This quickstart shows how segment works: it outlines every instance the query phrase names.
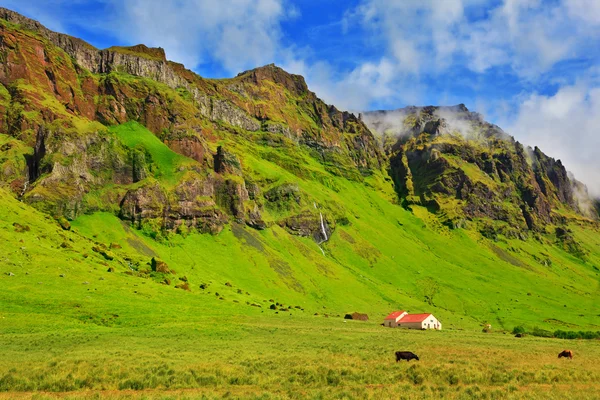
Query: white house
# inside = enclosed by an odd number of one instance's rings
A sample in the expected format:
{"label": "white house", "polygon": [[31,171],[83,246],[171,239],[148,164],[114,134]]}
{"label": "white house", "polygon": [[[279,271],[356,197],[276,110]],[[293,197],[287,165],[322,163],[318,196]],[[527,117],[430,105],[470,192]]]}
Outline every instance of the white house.
{"label": "white house", "polygon": [[442,330],[442,325],[431,313],[417,314],[409,314],[404,311],[396,311],[387,316],[384,322],[384,326],[389,327],[397,327],[413,329],[429,329]]}

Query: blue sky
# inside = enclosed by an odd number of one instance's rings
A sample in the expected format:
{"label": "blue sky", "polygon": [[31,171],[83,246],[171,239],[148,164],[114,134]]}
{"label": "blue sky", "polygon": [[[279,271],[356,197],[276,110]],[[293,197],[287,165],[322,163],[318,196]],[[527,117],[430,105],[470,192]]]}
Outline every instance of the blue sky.
{"label": "blue sky", "polygon": [[141,43],[165,48],[168,58],[183,63],[204,77],[228,77],[247,69],[273,62],[291,72],[304,75],[310,88],[326,101],[347,110],[392,109],[410,105],[448,105],[464,103],[469,109],[480,112],[526,144],[537,145],[550,155],[558,158],[596,193],[600,195],[600,157],[595,156],[600,140],[600,0],[184,0],[0,0],[0,4],[38,20],[50,28],[82,38],[100,48]]}

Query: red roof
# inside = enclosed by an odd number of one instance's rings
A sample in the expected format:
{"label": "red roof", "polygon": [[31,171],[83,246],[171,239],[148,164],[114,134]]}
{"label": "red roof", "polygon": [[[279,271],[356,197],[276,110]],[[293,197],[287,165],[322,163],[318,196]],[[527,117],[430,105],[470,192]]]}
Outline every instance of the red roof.
{"label": "red roof", "polygon": [[408,314],[406,315],[397,322],[401,323],[413,323],[422,322],[432,315],[433,314],[427,313],[425,314]]}
{"label": "red roof", "polygon": [[395,320],[401,315],[406,312],[403,310],[399,311],[397,311],[393,312],[386,317],[385,320]]}

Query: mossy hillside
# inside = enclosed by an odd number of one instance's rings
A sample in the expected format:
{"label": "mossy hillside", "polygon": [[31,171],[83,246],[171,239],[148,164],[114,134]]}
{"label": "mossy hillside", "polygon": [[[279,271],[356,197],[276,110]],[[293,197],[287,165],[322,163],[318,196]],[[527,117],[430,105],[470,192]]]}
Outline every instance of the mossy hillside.
{"label": "mossy hillside", "polygon": [[13,103],[13,107],[21,107],[12,118],[14,120],[20,120],[24,125],[25,129],[19,133],[19,137],[24,140],[31,141],[31,138],[35,139],[36,128],[43,124],[44,120],[41,116],[40,110],[44,110],[44,113],[53,115],[52,122],[48,122],[47,126],[54,129],[61,129],[67,132],[89,133],[104,129],[104,126],[97,122],[91,121],[83,116],[74,114],[66,109],[65,104],[61,103],[52,93],[24,80],[18,80],[12,84],[11,89],[16,95],[12,97],[19,100]]}
{"label": "mossy hillside", "polygon": [[[543,244],[533,240],[525,242],[502,239],[494,244],[505,248],[512,257],[499,257],[486,239],[432,225],[389,202],[389,193],[374,191],[335,177],[339,180],[337,193],[314,181],[298,181],[298,185],[312,194],[322,204],[340,203],[344,205],[349,224],[338,228],[329,241],[322,245],[326,257],[311,239],[296,238],[277,227],[260,233],[240,227],[227,229],[217,236],[190,234],[186,237],[175,235],[162,244],[154,241],[124,227],[119,231],[120,222],[109,214],[79,218],[74,224],[75,228],[97,241],[107,244],[117,241],[126,254],[139,252],[124,239],[132,235],[161,257],[179,274],[185,274],[192,284],[208,280],[232,283],[241,289],[266,300],[275,296],[286,302],[297,303],[306,309],[318,310],[323,304],[343,312],[350,307],[383,315],[387,309],[399,307],[433,310],[450,324],[466,326],[495,318],[508,328],[512,322],[544,326],[547,320],[558,320],[564,323],[582,326],[590,323],[591,317],[585,309],[586,298],[592,304],[595,294],[587,290],[589,279],[594,279],[594,268],[557,248],[549,252]],[[289,180],[294,176],[272,164],[270,168]],[[575,283],[567,290],[563,289],[565,279]],[[589,271],[582,276],[578,265],[588,265],[584,270]],[[577,309],[564,308],[565,304],[580,304]],[[547,259],[553,261],[550,269],[541,263]],[[498,282],[506,282],[498,294]],[[240,260],[249,259],[247,268]],[[240,254],[231,251],[239,247]],[[221,286],[224,295],[228,287]],[[562,318],[555,318],[558,311]]]}
{"label": "mossy hillside", "polygon": [[[533,246],[540,249],[536,251],[530,251],[515,258],[520,261],[520,257],[526,257],[525,261],[514,262],[516,260],[510,257],[505,257],[505,261],[513,268],[522,268],[525,264],[539,273],[545,274],[544,263],[544,254],[547,253],[543,250],[544,246],[549,245],[554,241],[553,235],[549,234],[547,238],[541,237],[537,240],[532,242],[540,244]],[[364,197],[364,195],[352,195],[340,196],[340,187],[345,186],[341,183],[336,184],[337,190],[332,193],[324,194],[324,197],[318,200],[322,200],[322,204],[333,203],[337,199],[346,209],[347,215],[352,216],[352,214],[359,215],[363,214],[369,207],[362,206],[353,210],[348,207],[349,199],[359,199]],[[437,231],[444,237],[454,238],[449,240],[454,241],[456,232],[435,223],[435,218],[431,219],[428,212],[417,214],[425,219],[432,221],[428,228]],[[310,179],[301,179],[297,185],[313,195],[325,190],[324,188]],[[520,248],[521,240],[506,239],[503,235],[499,235],[494,238],[500,242],[498,243],[503,243],[514,252],[518,252]],[[279,181],[293,180],[295,175],[297,180],[297,174],[288,175],[271,172],[270,180]],[[571,256],[568,254],[558,257],[558,264],[567,264],[571,262]],[[499,281],[512,281],[512,278],[510,278],[503,273],[499,271],[499,275],[495,278]],[[378,195],[389,201],[393,194],[388,192],[383,191]],[[377,242],[378,244],[377,249],[382,243],[382,239],[374,235],[370,242],[372,243]],[[462,251],[452,256],[464,257],[471,251]],[[314,168],[315,172],[319,170],[319,165],[315,163],[314,165],[308,164],[307,169]],[[497,259],[499,253],[505,255],[493,249],[491,259]],[[269,168],[265,166],[260,169],[266,171],[276,171],[274,167]],[[361,235],[368,231],[369,227],[360,227]],[[553,298],[552,291],[547,291],[545,295],[548,299]],[[473,245],[464,243],[458,247],[471,248]],[[353,225],[360,223],[361,219],[357,221],[350,217]],[[383,237],[396,237],[392,234],[382,234]],[[260,164],[261,162],[257,160],[252,160],[251,163]],[[479,264],[468,261],[471,267]],[[485,243],[486,239],[480,237],[479,241]],[[366,217],[368,221],[374,221],[375,219]],[[373,224],[377,226],[385,226],[378,223]],[[406,225],[402,224],[402,229],[406,229]],[[486,297],[485,293],[480,293],[481,296]],[[305,173],[304,176],[310,176],[310,173]],[[486,245],[483,254],[488,250]],[[502,314],[508,310],[500,310]],[[394,217],[389,218],[393,221]],[[526,290],[525,293],[531,293]],[[330,192],[326,188],[325,191]],[[518,296],[515,300],[519,300]],[[295,171],[295,169],[290,170]],[[342,198],[341,200],[338,196]]]}
{"label": "mossy hillside", "polygon": [[375,139],[362,122],[355,115],[338,111],[334,106],[328,106],[309,90],[301,76],[292,75],[273,65],[268,65],[263,67],[241,73],[235,78],[216,81],[222,88],[223,95],[251,114],[263,121],[263,129],[273,132],[280,132],[289,137],[306,144],[317,151],[313,156],[326,162],[328,157],[340,157],[334,164],[351,166],[354,168],[343,168],[338,171],[348,177],[352,177],[351,171],[357,166],[363,167],[367,170],[380,168],[381,156]]}
{"label": "mossy hillside", "polygon": [[105,51],[135,56],[144,58],[155,61],[166,61],[165,54],[164,50],[160,48],[149,48],[142,44],[138,45],[125,47],[121,46],[112,46]]}
{"label": "mossy hillside", "polygon": [[146,128],[138,123],[133,122],[128,123],[112,127],[110,131],[128,148],[141,150],[144,157],[143,162],[148,164],[149,171],[155,178],[163,180],[167,183],[171,184],[175,184],[181,177],[182,172],[197,164],[192,160],[174,152],[163,143],[151,132]]}
{"label": "mossy hillside", "polygon": [[[272,182],[274,188],[278,183],[294,182],[321,207],[326,219],[331,217],[330,210],[341,212],[350,223],[350,227],[340,227],[339,232],[345,231],[345,235],[334,233],[331,241],[324,245],[325,252],[335,243],[343,249],[340,255],[334,255],[337,260],[346,258],[348,267],[362,266],[366,272],[379,274],[381,281],[394,283],[394,276],[409,286],[406,292],[420,291],[418,296],[425,296],[426,283],[420,290],[415,283],[424,270],[438,284],[441,298],[455,305],[450,308],[465,309],[469,315],[480,313],[481,303],[475,300],[466,307],[462,303],[469,300],[456,300],[465,295],[452,294],[452,290],[443,289],[446,285],[455,286],[454,279],[441,278],[446,274],[463,276],[468,269],[477,277],[477,271],[498,271],[495,276],[486,278],[473,278],[478,284],[463,283],[471,288],[477,287],[482,290],[474,294],[474,298],[497,297],[489,294],[494,291],[492,281],[513,282],[522,281],[521,274],[547,274],[543,263],[548,256],[560,265],[572,262],[570,255],[559,251],[553,256],[545,251],[543,247],[551,244],[551,237],[537,245],[535,240],[531,240],[533,250],[513,256],[520,262],[514,262],[513,258],[505,257],[508,261],[503,261],[488,245],[480,246],[489,242],[480,236],[478,240],[461,237],[461,231],[452,231],[440,225],[426,223],[424,229],[422,220],[416,218],[409,213],[388,202],[394,196],[392,191],[371,191],[340,178],[330,177],[335,183],[335,191],[312,179],[300,179],[294,174],[262,158],[256,159],[252,156],[253,151],[248,151],[244,157],[240,155],[243,167],[265,172],[264,179]],[[453,260],[461,267],[441,265],[437,257],[420,261],[421,253],[429,251],[431,244],[423,244],[415,248],[415,243],[436,241],[437,236],[442,240],[434,245],[440,248],[448,246],[453,249],[439,257],[448,260]],[[402,221],[407,218],[414,218],[413,223],[421,229],[420,235],[414,236],[403,245],[398,240],[398,234],[412,225]],[[524,280],[522,290],[514,290],[514,299],[523,301],[522,294],[530,293],[536,279]],[[500,245],[511,249],[509,253],[518,252],[521,247],[521,241],[498,237]],[[521,309],[514,312],[513,307],[503,308],[499,311],[501,320],[511,319],[513,314],[530,313],[531,309]],[[321,164],[315,162],[305,167],[313,173],[306,173],[307,178],[316,172],[325,173]],[[553,298],[552,289],[548,290],[539,287],[543,300],[534,300],[545,302]],[[387,258],[377,254],[385,244],[386,240],[390,240]],[[369,178],[366,182],[373,181],[372,188],[382,187],[383,179],[378,182],[373,178]],[[559,285],[564,276],[558,274],[556,283],[551,285]],[[291,266],[298,265],[298,258],[288,261]],[[413,278],[406,279],[407,268],[412,271]],[[507,300],[504,296],[499,296],[498,306]],[[343,237],[358,243],[349,245],[347,240],[338,241]],[[481,284],[481,280],[487,281],[490,287],[486,289]],[[417,215],[427,221],[428,212]],[[515,277],[511,279],[507,273],[514,269]],[[316,256],[323,257],[319,250],[315,248]],[[273,214],[272,220],[277,220],[281,215]],[[427,298],[437,302],[430,292]],[[470,250],[454,250],[478,248],[477,253]],[[440,270],[432,269],[432,265],[439,265]],[[378,213],[384,210],[388,210],[383,216]],[[565,304],[556,304],[552,307],[561,307]],[[399,253],[398,246],[406,250]],[[369,243],[378,243],[376,248]],[[491,317],[486,310],[486,319]],[[386,261],[376,261],[381,257]],[[451,243],[458,243],[455,248]],[[355,255],[361,253],[364,257]],[[270,215],[267,209],[266,216]],[[431,236],[432,231],[437,233]]]}
{"label": "mossy hillside", "polygon": [[[84,93],[84,88],[87,74],[80,74],[76,69],[72,59],[65,51],[54,45],[40,34],[17,27],[3,20],[1,33],[4,39],[3,51],[7,62],[11,63],[5,72],[10,76],[14,74],[16,79],[34,86],[37,92],[32,92],[30,87],[24,93],[19,93],[19,88],[14,86],[16,82],[9,82],[9,89],[13,94],[13,103],[20,103],[25,105],[25,112],[40,111],[40,107],[50,107],[41,114],[29,116],[37,122],[42,118],[47,122],[64,118],[64,111],[65,107],[70,110],[68,120],[75,115],[90,118],[94,115],[89,108]],[[47,92],[57,99],[61,105],[57,107],[52,101],[40,92]]]}
{"label": "mossy hillside", "polygon": [[0,173],[2,177],[0,181],[6,189],[10,189],[14,193],[20,195],[25,182],[25,178],[27,169],[26,156],[31,156],[33,152],[32,148],[27,146],[22,142],[4,134],[0,134]]}
{"label": "mossy hillside", "polygon": [[[347,229],[344,242],[337,243],[338,237],[335,233],[329,243],[325,245],[324,252],[328,251],[328,246],[337,244],[341,250],[336,259],[345,259],[344,267],[360,268],[356,274],[368,277],[375,272],[379,279],[369,284],[367,294],[362,301],[349,304],[358,308],[371,308],[378,303],[371,298],[389,298],[394,303],[409,304],[410,300],[403,298],[397,302],[392,295],[395,289],[394,276],[403,283],[408,281],[404,269],[412,270],[413,279],[404,284],[406,293],[416,297],[416,304],[427,303],[427,309],[437,302],[437,298],[443,299],[451,313],[461,312],[477,318],[490,318],[488,311],[481,313],[481,300],[492,288],[492,284],[488,281],[489,288],[476,293],[470,301],[457,293],[466,286],[455,287],[451,290],[437,288],[456,285],[454,278],[439,279],[446,273],[453,277],[457,274],[463,275],[464,263],[477,270],[486,268],[489,261],[480,264],[461,252],[454,253],[454,258],[460,253],[461,261],[457,260],[457,266],[445,266],[439,263],[436,258],[419,260],[421,252],[428,251],[429,246],[419,246],[417,252],[412,257],[410,251],[398,253],[398,247],[412,249],[415,241],[424,240],[418,236],[408,241],[396,241],[397,230],[407,226],[398,215],[399,210],[390,202],[394,197],[390,187],[384,185],[385,179],[376,174],[365,180],[365,186],[358,186],[342,178],[330,174],[322,163],[318,162],[303,151],[296,151],[292,146],[275,149],[267,146],[239,141],[239,137],[227,132],[222,132],[226,139],[221,142],[227,145],[240,155],[243,164],[257,180],[273,181],[265,186],[265,190],[279,182],[296,182],[303,191],[310,194],[306,203],[310,210],[310,202],[316,203],[325,214],[325,219],[334,217],[335,213],[348,220],[349,228],[339,227],[339,233]],[[269,257],[258,257],[257,263],[262,263],[273,271],[285,289],[280,293],[295,293],[288,287],[304,287],[305,277],[297,278],[294,266],[298,264],[299,257],[282,260],[292,267],[290,273],[276,257],[274,262],[269,262]],[[142,148],[148,147],[149,154],[155,153],[157,161],[168,171],[175,171],[173,163],[174,156],[158,139],[150,140],[147,144],[146,139],[154,138],[146,131],[132,136]],[[510,309],[502,309],[500,319],[519,319],[527,321],[533,314],[530,309],[520,310],[516,314],[524,314],[523,318],[511,314],[516,313]],[[445,230],[443,226],[432,224],[419,236],[429,236],[430,231],[436,231],[444,238],[455,238],[455,233]],[[535,251],[526,262],[546,262],[547,257],[540,251]],[[434,269],[426,279],[418,280],[418,276],[423,273],[421,268],[430,268],[430,264],[440,265],[439,271]],[[319,300],[326,303],[343,296],[341,290]],[[321,290],[329,285],[328,279],[317,286],[309,286],[313,291],[317,287]],[[459,247],[472,248],[474,243],[457,241]],[[377,213],[382,210],[388,210],[389,214],[385,216],[387,223],[383,223],[383,217]],[[267,298],[269,291],[264,283],[260,290]],[[325,277],[330,269],[326,263],[321,268]],[[490,259],[497,260],[492,253],[483,248],[483,254],[489,254]],[[271,219],[276,223],[283,215],[274,214]],[[320,249],[313,247],[316,257],[322,257]],[[496,279],[506,279],[505,274],[498,272]],[[393,307],[393,303],[384,305],[380,304],[379,309]],[[365,211],[373,207],[377,210],[374,215]],[[284,240],[281,249],[287,248],[291,244]],[[313,261],[305,261],[299,264],[315,265]],[[388,237],[391,243],[387,244],[380,236]],[[389,249],[383,252],[379,247],[380,243]],[[339,287],[353,287],[342,281]],[[401,269],[395,260],[402,259]],[[416,219],[415,224],[419,226],[423,223]],[[423,220],[427,221],[427,214],[422,214]],[[187,237],[193,238],[198,236],[193,233]],[[443,316],[444,310],[435,310]],[[500,304],[507,299],[500,297]],[[369,187],[378,189],[372,193]],[[529,288],[523,287],[522,292],[526,292]],[[547,294],[542,304],[549,299]],[[273,155],[268,157],[262,156],[269,153]],[[356,288],[352,293],[361,291]],[[411,217],[408,212],[404,217]],[[444,246],[437,242],[437,247]],[[378,243],[377,248],[372,243]],[[283,235],[288,234],[280,230]],[[473,272],[475,277],[479,273]]]}
{"label": "mossy hillside", "polygon": [[[119,70],[100,76],[82,72],[73,74],[74,64],[68,63],[63,67],[69,70],[60,76],[62,82],[55,82],[52,77],[28,78],[15,81],[18,90],[25,99],[35,99],[14,103],[23,106],[23,110],[16,110],[17,120],[25,120],[29,124],[25,127],[20,126],[20,136],[32,146],[41,127],[53,132],[96,134],[104,129],[95,122],[88,122],[78,104],[66,104],[53,98],[52,84],[64,84],[77,91],[85,87],[85,98],[93,97],[94,117],[106,124],[113,124],[132,120],[141,122],[173,148],[201,162],[211,158],[203,155],[215,147],[214,142],[229,132],[240,133],[240,129],[222,121],[207,123],[206,118],[197,118],[200,104],[191,98],[189,90],[175,90],[163,83],[159,83],[143,77],[135,77]],[[319,132],[315,131],[320,143],[311,155],[328,167],[328,171],[357,180],[361,178],[354,165],[358,159],[339,149],[340,141],[334,137],[341,128],[321,121],[320,125],[314,123],[321,115],[312,115],[309,119]],[[53,202],[60,200],[41,190],[44,186],[52,191],[53,183],[34,185],[38,195],[35,204],[42,204],[44,209],[57,213],[66,208],[68,216],[78,215],[69,209],[69,202],[66,198],[63,205],[43,205],[43,198],[50,198]],[[132,148],[129,156],[133,165],[135,180],[143,179],[150,171],[146,171],[146,164],[153,165],[147,154]],[[77,163],[76,156],[63,157],[55,152],[42,161],[48,171],[54,166],[70,167]],[[52,47],[48,40],[32,32],[28,45],[34,48]],[[111,184],[107,164],[88,172],[93,175],[102,174],[102,184]],[[227,90],[216,81],[210,95],[217,94],[218,102],[227,99]],[[103,191],[96,185],[78,184],[77,198],[90,191]],[[316,104],[324,116],[326,106],[313,95],[307,92],[310,104]],[[93,209],[115,210],[111,203],[102,208],[97,195],[93,202]],[[286,86],[272,81],[272,90],[287,91]],[[35,52],[13,52],[27,61]],[[40,109],[53,113],[53,123],[48,122]],[[349,131],[356,131],[355,123],[348,120]],[[204,97],[195,92],[193,96],[201,102]],[[259,80],[255,86],[259,88],[267,80]],[[61,182],[55,187],[66,187],[69,183]],[[85,204],[70,204],[82,210]],[[271,122],[267,118],[265,129],[270,129]],[[290,77],[286,72],[280,71],[284,79]],[[283,132],[263,132],[272,136]],[[210,106],[218,104],[209,99]],[[51,62],[58,62],[56,57],[52,57]],[[65,189],[55,192],[66,194]],[[348,133],[354,138],[356,133]],[[170,185],[177,183],[171,179]],[[49,177],[42,174],[42,179]]]}
{"label": "mossy hillside", "polygon": [[27,181],[33,181],[22,187],[23,200],[55,216],[65,216],[71,219],[86,211],[83,199],[87,193],[114,182],[132,182],[132,168],[127,149],[118,140],[115,136],[100,125],[98,130],[87,132],[83,130],[77,132],[52,125],[49,126],[40,127],[36,136],[35,148],[27,158],[30,167],[25,170],[23,177]]}
{"label": "mossy hillside", "polygon": [[[556,218],[552,209],[570,209],[593,220],[595,214],[586,205],[580,206],[573,196],[573,187],[562,164],[544,155],[539,149],[528,151],[498,128],[484,122],[476,114],[453,110],[457,119],[463,118],[463,132],[451,131],[454,122],[449,122],[438,115],[436,107],[426,107],[417,113],[401,116],[408,125],[407,129],[388,150],[391,157],[390,171],[396,185],[396,190],[404,206],[422,205],[437,213],[441,222],[452,227],[472,227],[493,238],[498,233],[513,237],[524,237],[531,231],[544,231],[547,226],[561,226],[569,212],[562,212],[562,217]],[[376,119],[373,126],[380,127]]]}
{"label": "mossy hillside", "polygon": [[125,72],[113,71],[111,73],[103,75],[99,78],[99,94],[95,99],[95,103],[98,110],[99,118],[102,122],[108,125],[123,123],[131,120],[138,121],[156,134],[164,138],[175,133],[179,135],[186,133],[190,135],[197,135],[202,128],[206,128],[207,124],[198,118],[198,111],[193,100],[183,92],[174,90],[166,85],[147,78],[129,75]]}

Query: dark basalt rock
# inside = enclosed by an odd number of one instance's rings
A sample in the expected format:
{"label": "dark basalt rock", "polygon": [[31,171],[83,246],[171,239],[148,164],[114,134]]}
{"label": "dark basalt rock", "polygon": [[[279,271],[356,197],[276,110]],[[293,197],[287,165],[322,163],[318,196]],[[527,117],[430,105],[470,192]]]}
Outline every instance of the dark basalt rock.
{"label": "dark basalt rock", "polygon": [[241,175],[241,164],[238,158],[233,154],[224,150],[222,146],[217,147],[217,152],[214,158],[214,172],[221,174],[226,174]]}
{"label": "dark basalt rock", "polygon": [[151,260],[151,270],[155,272],[167,274],[170,274],[171,272],[166,262],[163,261],[154,257]]}

